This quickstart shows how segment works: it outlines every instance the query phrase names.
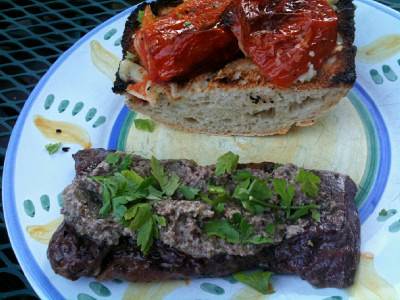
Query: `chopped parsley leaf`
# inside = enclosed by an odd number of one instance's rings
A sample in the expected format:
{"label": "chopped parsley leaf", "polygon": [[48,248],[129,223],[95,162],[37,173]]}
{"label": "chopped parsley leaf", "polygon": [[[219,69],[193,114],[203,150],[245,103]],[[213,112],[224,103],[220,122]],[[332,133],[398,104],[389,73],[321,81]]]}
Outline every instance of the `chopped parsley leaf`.
{"label": "chopped parsley leaf", "polygon": [[274,190],[279,196],[281,200],[280,202],[280,206],[286,211],[286,217],[289,218],[290,216],[290,211],[295,193],[295,187],[287,182],[285,179],[279,178],[274,178],[272,182],[273,184]]}
{"label": "chopped parsley leaf", "polygon": [[276,229],[276,224],[272,223],[271,223],[267,225],[266,224],[265,231],[267,233],[269,234],[267,235],[274,236]]}
{"label": "chopped parsley leaf", "polygon": [[105,159],[106,162],[119,171],[128,170],[130,167],[133,161],[133,159],[132,155],[128,154],[123,154],[116,152],[112,152],[107,155]]}
{"label": "chopped parsley leaf", "polygon": [[217,219],[208,222],[205,224],[204,229],[208,236],[216,236],[220,238],[225,240],[230,243],[239,243],[240,241],[240,236],[238,231],[226,220],[221,219]]}
{"label": "chopped parsley leaf", "polygon": [[182,193],[182,195],[186,198],[184,199],[190,200],[194,200],[198,194],[200,190],[197,188],[192,187],[185,185],[181,185],[178,189],[178,191]]}
{"label": "chopped parsley leaf", "polygon": [[144,14],[144,10],[139,10],[137,16],[137,20],[141,25],[143,20]]}
{"label": "chopped parsley leaf", "polygon": [[272,193],[270,189],[267,185],[265,181],[257,178],[252,179],[248,178],[238,184],[235,189],[233,194],[233,198],[240,200],[243,207],[247,210],[255,214],[259,214],[263,212],[268,205],[266,201],[272,197]]}
{"label": "chopped parsley leaf", "polygon": [[233,278],[240,282],[253,288],[259,292],[263,294],[270,294],[274,292],[271,286],[270,285],[270,280],[273,273],[259,270],[261,271],[245,272],[240,272],[233,275]]}
{"label": "chopped parsley leaf", "polygon": [[186,21],[183,23],[184,27],[189,27],[193,24],[189,21]]}
{"label": "chopped parsley leaf", "polygon": [[301,169],[296,177],[296,182],[300,183],[302,192],[307,196],[311,198],[316,198],[319,192],[320,182],[321,182],[320,177],[316,175],[312,172]]}
{"label": "chopped parsley leaf", "polygon": [[108,154],[107,155],[105,159],[105,161],[109,164],[114,165],[118,163],[120,159],[120,155],[117,153],[113,152]]}
{"label": "chopped parsley leaf", "polygon": [[45,145],[45,147],[46,151],[47,149],[48,154],[52,155],[56,153],[61,149],[62,145],[62,143],[52,143]]}
{"label": "chopped parsley leaf", "polygon": [[165,172],[164,168],[158,160],[153,156],[151,159],[151,172],[154,177],[158,182],[160,186],[162,191],[168,196],[172,196],[178,188],[180,184],[179,181],[179,177],[175,174],[170,175],[172,176],[168,176]]}
{"label": "chopped parsley leaf", "polygon": [[384,217],[382,216],[387,216],[388,215],[388,211],[386,209],[382,209],[379,213],[379,216]]}
{"label": "chopped parsley leaf", "polygon": [[239,160],[239,156],[229,151],[218,158],[217,161],[215,171],[216,176],[220,176],[226,173],[232,173],[236,168]]}
{"label": "chopped parsley leaf", "polygon": [[244,218],[238,213],[235,213],[230,220],[224,219],[218,219],[212,220],[206,223],[204,227],[205,232],[209,236],[216,236],[227,241],[227,242],[237,244],[237,243],[246,244],[257,244],[272,243],[272,239],[264,237],[260,235],[256,235],[254,231],[254,227]]}

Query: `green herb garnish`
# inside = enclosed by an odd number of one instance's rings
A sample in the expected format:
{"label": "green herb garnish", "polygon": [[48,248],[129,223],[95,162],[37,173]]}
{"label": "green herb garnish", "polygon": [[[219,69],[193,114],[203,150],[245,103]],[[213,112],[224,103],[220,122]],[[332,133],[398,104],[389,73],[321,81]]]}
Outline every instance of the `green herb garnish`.
{"label": "green herb garnish", "polygon": [[239,156],[229,151],[218,158],[217,161],[215,171],[216,176],[220,176],[226,173],[232,173],[236,168],[239,160]]}
{"label": "green herb garnish", "polygon": [[235,279],[240,282],[253,288],[259,292],[263,294],[270,294],[274,292],[271,286],[270,285],[270,280],[273,273],[269,272],[258,271],[254,271],[252,272],[240,272],[233,275],[234,279]]}
{"label": "green herb garnish", "polygon": [[223,219],[218,219],[216,220],[210,221],[205,224],[204,229],[208,236],[216,236],[220,238],[225,240],[230,243],[239,243],[240,241],[240,237],[239,233],[227,220]]}
{"label": "green herb garnish", "polygon": [[91,178],[101,185],[101,192],[103,204],[99,212],[100,217],[106,217],[111,215],[117,220],[133,231],[137,233],[137,244],[140,248],[142,252],[146,255],[150,249],[153,242],[159,235],[158,226],[165,226],[166,220],[162,217],[155,214],[152,208],[152,202],[161,200],[164,196],[169,197],[173,195],[179,185],[179,178],[174,174],[171,176],[166,175],[164,169],[158,160],[153,157],[151,161],[152,176],[146,177],[142,177],[134,171],[129,169],[132,162],[132,156],[128,155],[122,156],[117,153],[110,153],[105,160],[117,170],[113,175],[105,176],[95,176]]}
{"label": "green herb garnish", "polygon": [[233,194],[233,198],[240,200],[243,207],[247,210],[255,214],[263,213],[265,209],[268,205],[266,201],[272,197],[272,193],[265,181],[257,178],[253,179],[248,178],[238,184],[235,189]]}
{"label": "green herb garnish", "polygon": [[116,153],[117,152],[113,152],[108,154],[107,155],[105,159],[105,160],[108,164],[115,165],[119,162],[121,158],[120,154]]}
{"label": "green herb garnish", "polygon": [[230,200],[231,198],[229,194],[223,187],[219,186],[210,185],[209,184],[206,195],[205,193],[200,194],[200,199],[201,197],[202,201],[208,204],[213,207],[213,208],[215,212],[220,213],[224,211],[225,205],[224,203]]}
{"label": "green herb garnish", "polygon": [[154,177],[158,182],[163,192],[168,196],[172,196],[178,188],[180,184],[179,181],[179,177],[175,174],[171,174],[173,175],[169,176],[165,173],[164,168],[157,159],[153,156],[151,159],[151,172]]}
{"label": "green herb garnish", "polygon": [[136,129],[149,132],[153,132],[155,128],[155,122],[149,119],[136,119],[134,120],[135,128],[138,128]]}
{"label": "green herb garnish", "polygon": [[230,243],[253,244],[259,244],[272,243],[272,239],[264,237],[260,235],[256,235],[254,231],[254,227],[244,218],[238,213],[235,213],[229,221],[225,219],[218,219],[210,221],[205,224],[204,229],[208,236],[216,236],[220,238],[225,240]]}
{"label": "green herb garnish", "polygon": [[183,23],[184,27],[189,27],[193,24],[189,21],[186,21]]}
{"label": "green herb garnish", "polygon": [[276,224],[272,223],[267,225],[266,224],[265,231],[267,233],[269,234],[267,235],[273,236],[275,235],[276,229]]}
{"label": "green herb garnish", "polygon": [[293,200],[295,193],[295,187],[287,182],[285,179],[278,178],[274,178],[272,182],[273,184],[274,190],[279,196],[281,200],[280,202],[280,206],[286,211],[286,217],[290,218],[290,211]]}
{"label": "green herb garnish", "polygon": [[117,152],[113,152],[111,153],[110,153],[106,156],[105,161],[118,171],[128,170],[132,164],[133,160],[133,159],[132,155],[128,154],[121,154]]}
{"label": "green herb garnish", "polygon": [[320,177],[309,171],[306,171],[302,169],[301,168],[296,178],[296,182],[300,183],[302,192],[307,196],[313,198],[317,197],[318,193],[319,193],[320,181]]}
{"label": "green herb garnish", "polygon": [[178,191],[182,193],[185,198],[185,199],[190,200],[194,200],[198,194],[200,190],[199,189],[184,185],[181,185],[178,189]]}
{"label": "green herb garnish", "polygon": [[379,212],[379,216],[383,217],[388,215],[388,211],[385,209],[383,209]]}
{"label": "green herb garnish", "polygon": [[137,16],[137,20],[140,24],[141,25],[143,20],[144,14],[144,10],[139,10]]}
{"label": "green herb garnish", "polygon": [[52,143],[45,145],[45,147],[46,151],[47,149],[48,154],[52,155],[56,153],[61,149],[62,145],[62,143]]}

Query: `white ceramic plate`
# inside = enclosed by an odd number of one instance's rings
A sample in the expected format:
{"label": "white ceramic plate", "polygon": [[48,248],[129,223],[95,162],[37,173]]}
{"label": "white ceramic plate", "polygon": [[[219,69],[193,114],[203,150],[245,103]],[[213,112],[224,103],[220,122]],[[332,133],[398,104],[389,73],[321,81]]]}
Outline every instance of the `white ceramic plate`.
{"label": "white ceramic plate", "polygon": [[[312,127],[294,130],[285,136],[263,138],[225,137],[211,137],[174,131],[159,125],[154,133],[139,132],[131,125],[135,115],[124,108],[122,98],[111,93],[111,77],[117,65],[120,52],[120,38],[129,10],[123,12],[102,24],[86,35],[60,57],[38,84],[30,96],[15,126],[7,152],[3,181],[3,201],[5,218],[12,245],[25,274],[40,297],[44,299],[151,299],[319,299],[400,299],[400,213],[400,147],[400,98],[398,93],[400,85],[400,14],[384,6],[369,0],[358,0],[356,15],[356,45],[360,47],[357,59],[357,82],[347,98]],[[362,258],[355,285],[350,289],[317,289],[294,276],[274,276],[273,283],[276,293],[264,296],[230,279],[200,279],[187,282],[168,282],[153,284],[131,284],[113,281],[99,283],[89,277],[73,282],[54,274],[46,257],[47,244],[50,236],[60,221],[60,192],[75,177],[71,153],[88,146],[134,151],[145,156],[155,155],[159,158],[190,158],[202,163],[213,163],[220,154],[230,150],[240,154],[242,162],[264,160],[280,162],[292,162],[305,167],[334,170],[349,174],[359,185],[360,191],[356,199],[362,222]],[[43,145],[60,140],[71,150],[50,156]],[[55,128],[62,128],[62,134],[55,134]]]}

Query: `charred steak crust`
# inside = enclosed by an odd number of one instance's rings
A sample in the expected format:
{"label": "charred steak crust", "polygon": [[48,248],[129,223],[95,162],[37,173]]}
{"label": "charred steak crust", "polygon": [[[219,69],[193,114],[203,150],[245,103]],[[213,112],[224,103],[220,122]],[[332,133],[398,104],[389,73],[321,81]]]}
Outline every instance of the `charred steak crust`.
{"label": "charred steak crust", "polygon": [[[157,239],[148,256],[143,256],[130,235],[121,234],[117,243],[109,244],[101,242],[92,235],[82,235],[77,230],[77,222],[67,223],[68,216],[51,239],[48,250],[48,257],[54,271],[67,278],[75,280],[82,276],[93,276],[103,280],[116,278],[131,281],[152,281],[193,277],[216,276],[225,276],[243,270],[261,267],[277,273],[298,275],[318,287],[346,287],[352,285],[359,260],[360,242],[360,225],[354,199],[357,189],[353,181],[347,176],[325,171],[313,171],[321,177],[320,193],[327,197],[326,203],[321,202],[321,223],[309,222],[301,231],[274,244],[264,246],[248,255],[231,255],[226,252],[206,257],[195,257]],[[101,149],[80,150],[75,156],[77,176],[76,182],[98,170],[104,170],[103,161],[108,151]],[[290,174],[291,166],[287,169],[278,167],[272,163],[262,163],[258,164],[241,164],[238,168],[248,168],[259,174],[277,172],[282,176]],[[164,161],[165,166],[175,168],[179,167],[186,170],[196,165],[192,162],[182,160],[178,165],[172,161]],[[142,167],[141,172],[146,173],[150,171],[143,159],[137,163]],[[197,173],[196,178],[202,177]],[[324,208],[330,212],[323,212]]]}

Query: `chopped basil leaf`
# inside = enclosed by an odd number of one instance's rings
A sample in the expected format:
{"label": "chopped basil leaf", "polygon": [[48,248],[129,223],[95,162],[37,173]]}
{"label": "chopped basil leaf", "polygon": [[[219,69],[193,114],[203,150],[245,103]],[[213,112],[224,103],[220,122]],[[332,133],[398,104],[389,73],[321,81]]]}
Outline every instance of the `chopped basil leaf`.
{"label": "chopped basil leaf", "polygon": [[226,173],[232,173],[236,168],[239,160],[239,156],[229,151],[218,158],[217,161],[215,171],[216,176],[220,176]]}
{"label": "chopped basil leaf", "polygon": [[141,25],[143,20],[144,14],[144,10],[139,10],[137,16],[137,20]]}
{"label": "chopped basil leaf", "polygon": [[183,23],[184,27],[189,27],[193,24],[189,21],[186,21]]}
{"label": "chopped basil leaf", "polygon": [[186,198],[184,199],[190,200],[194,200],[198,194],[200,190],[198,188],[194,188],[189,186],[183,185],[181,185],[178,189],[178,191],[182,193],[182,195]]}
{"label": "chopped basil leaf", "polygon": [[138,128],[136,129],[149,132],[153,132],[155,128],[155,122],[149,119],[136,119],[134,120],[135,128]]}
{"label": "chopped basil leaf", "polygon": [[272,273],[270,272],[256,271],[252,271],[254,272],[240,272],[233,275],[234,279],[235,279],[240,282],[253,288],[259,292],[263,294],[269,294],[273,293],[273,291],[270,286],[270,281]]}
{"label": "chopped basil leaf", "polygon": [[56,153],[61,149],[62,145],[62,143],[53,143],[51,144],[52,143],[45,145],[45,149],[47,150],[48,154],[52,155]]}
{"label": "chopped basil leaf", "polygon": [[300,183],[302,192],[307,196],[313,198],[317,197],[318,193],[319,193],[320,181],[320,177],[309,171],[306,171],[302,169],[301,168],[296,178],[296,182]]}

